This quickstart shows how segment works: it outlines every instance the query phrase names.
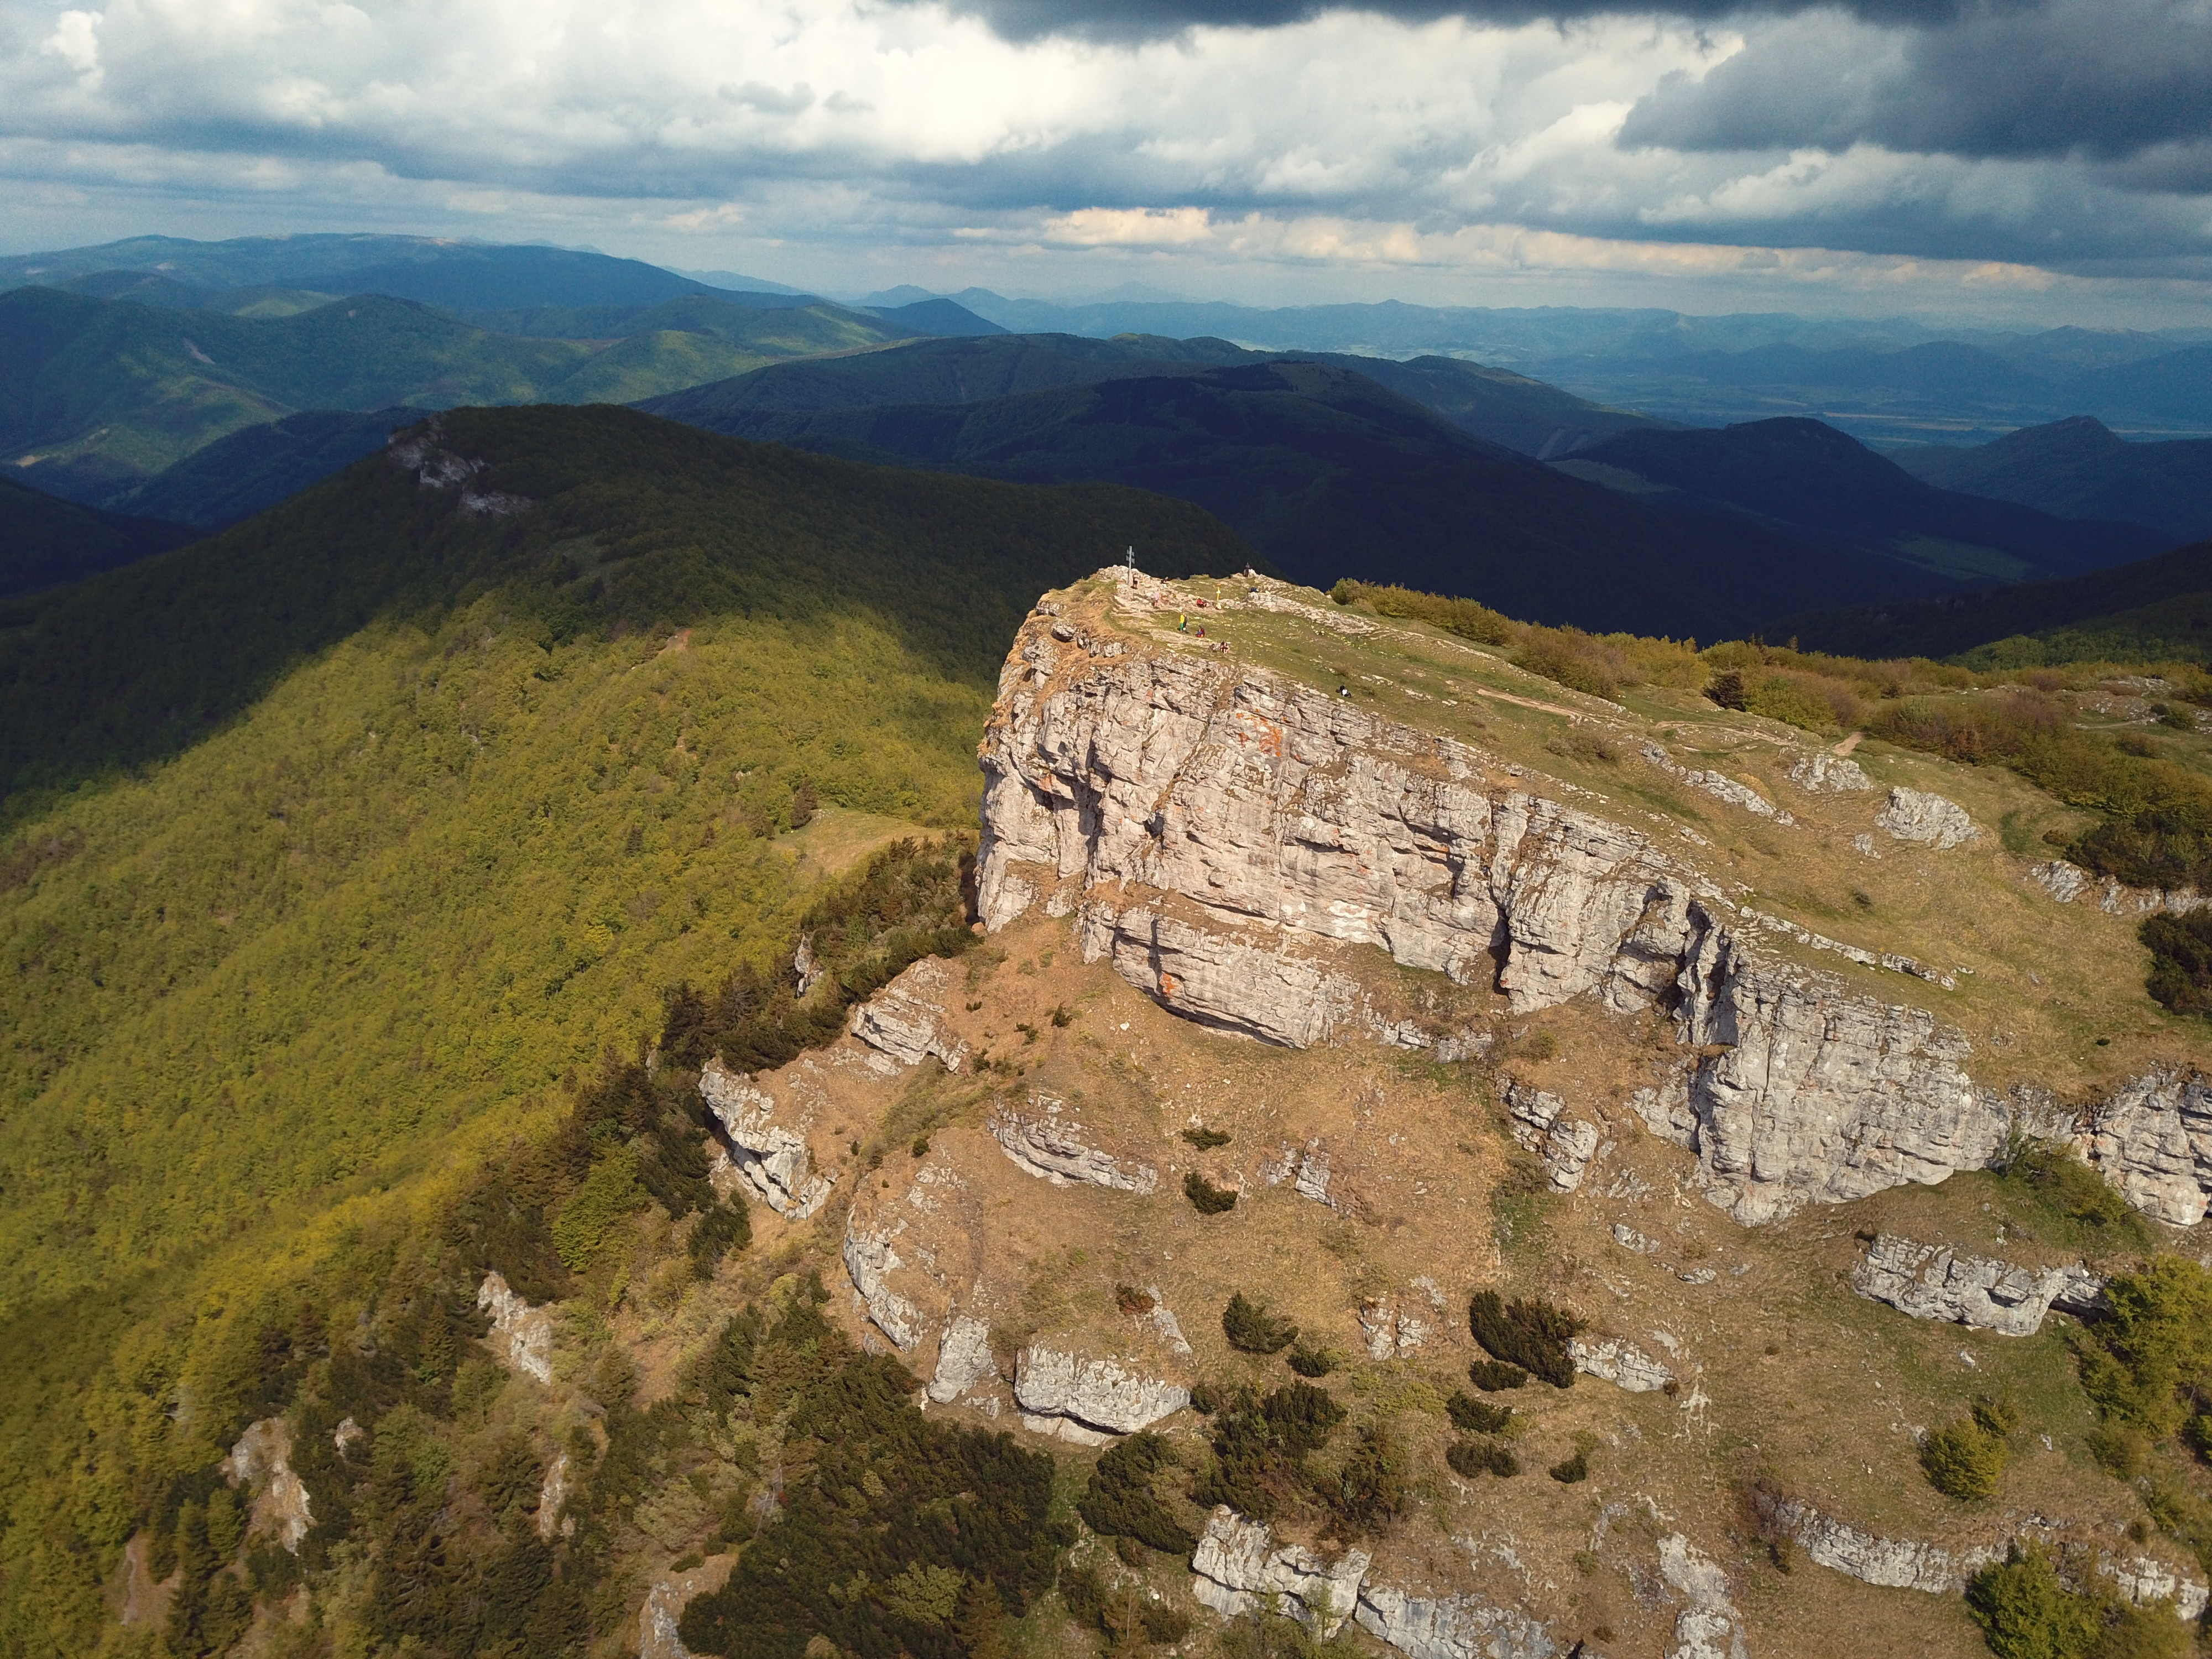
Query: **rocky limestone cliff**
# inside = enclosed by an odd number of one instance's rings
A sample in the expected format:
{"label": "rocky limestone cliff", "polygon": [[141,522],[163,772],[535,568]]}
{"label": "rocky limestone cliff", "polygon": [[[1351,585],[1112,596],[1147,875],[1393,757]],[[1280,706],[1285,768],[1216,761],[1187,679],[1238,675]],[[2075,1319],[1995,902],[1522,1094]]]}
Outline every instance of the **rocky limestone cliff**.
{"label": "rocky limestone cliff", "polygon": [[1323,1639],[1334,1637],[1355,1611],[1371,1557],[1364,1549],[1346,1549],[1332,1562],[1298,1544],[1275,1545],[1267,1525],[1240,1516],[1226,1506],[1216,1506],[1191,1560],[1194,1599],[1219,1613],[1231,1616],[1250,1612],[1273,1596],[1285,1613],[1297,1619]]}
{"label": "rocky limestone cliff", "polygon": [[805,1139],[793,1129],[771,1121],[777,1103],[744,1075],[727,1070],[717,1055],[708,1060],[700,1074],[700,1093],[728,1140],[730,1161],[748,1188],[779,1214],[799,1220],[814,1213],[829,1197],[833,1178],[810,1174],[810,1155]]}
{"label": "rocky limestone cliff", "polygon": [[551,1382],[551,1359],[554,1334],[552,1310],[548,1307],[534,1307],[510,1288],[503,1276],[495,1271],[489,1273],[478,1289],[477,1308],[489,1316],[492,1328],[486,1341],[502,1364],[543,1384]]}
{"label": "rocky limestone cliff", "polygon": [[1851,1285],[1857,1294],[1887,1304],[1917,1318],[1941,1320],[2013,1335],[2033,1334],[2053,1308],[2083,1316],[2094,1311],[2102,1294],[2102,1282],[2084,1266],[2032,1269],[1883,1233],[1875,1237],[1852,1271]]}
{"label": "rocky limestone cliff", "polygon": [[[1847,990],[1835,977],[1759,954],[1763,921],[1636,830],[1530,791],[1519,773],[1470,745],[1401,724],[1279,675],[1216,659],[1137,651],[1036,617],[1016,641],[979,757],[986,778],[978,895],[986,925],[1000,929],[1041,902],[1054,915],[1079,909],[1081,947],[1178,1015],[1273,1043],[1305,1048],[1359,1034],[1418,1048],[1457,1041],[1376,1013],[1344,952],[1362,945],[1465,983],[1492,983],[1522,1012],[1589,994],[1616,1012],[1667,1007],[1691,1060],[1634,1103],[1651,1128],[1697,1154],[1710,1199],[1748,1224],[1990,1164],[2015,1133],[2076,1133],[1978,1087],[1966,1069],[1971,1046],[1927,1010]],[[2100,1109],[2082,1145],[2130,1200],[2163,1220],[2195,1222],[2212,1199],[2212,1119],[2206,1086],[2193,1075],[2132,1085]],[[1884,807],[1892,832],[1958,846],[1974,829],[1952,802],[1899,789]],[[1521,1115],[1555,1179],[1571,1182],[1587,1124],[1561,1135],[1533,1109]],[[1837,946],[1869,964],[1947,983],[1914,962]],[[1809,787],[1855,787],[1842,764],[1804,768]]]}
{"label": "rocky limestone cliff", "polygon": [[1085,1443],[1101,1443],[1110,1435],[1133,1433],[1185,1407],[1189,1404],[1189,1391],[1179,1384],[1144,1376],[1113,1359],[1087,1358],[1031,1344],[1019,1355],[1013,1391],[1026,1428]]}

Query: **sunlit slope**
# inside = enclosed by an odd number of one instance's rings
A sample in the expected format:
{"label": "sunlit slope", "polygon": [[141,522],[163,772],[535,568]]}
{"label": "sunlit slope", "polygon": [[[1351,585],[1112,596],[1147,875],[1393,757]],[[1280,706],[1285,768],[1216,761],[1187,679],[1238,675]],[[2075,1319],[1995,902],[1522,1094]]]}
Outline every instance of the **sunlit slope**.
{"label": "sunlit slope", "polygon": [[722,970],[807,881],[781,834],[802,781],[828,805],[933,825],[973,820],[973,745],[1004,643],[1031,597],[1133,540],[1225,566],[1243,553],[1218,525],[1179,505],[1113,490],[1045,491],[896,474],[738,445],[619,410],[533,410],[450,416],[450,449],[490,463],[478,482],[533,500],[514,517],[479,520],[380,456],[226,536],[69,591],[5,646],[8,771],[43,781],[15,798],[0,898],[6,1091],[0,1109],[0,1292],[10,1314],[258,1227],[272,1237],[316,1205],[436,1165],[448,1133],[632,1038],[667,982]]}

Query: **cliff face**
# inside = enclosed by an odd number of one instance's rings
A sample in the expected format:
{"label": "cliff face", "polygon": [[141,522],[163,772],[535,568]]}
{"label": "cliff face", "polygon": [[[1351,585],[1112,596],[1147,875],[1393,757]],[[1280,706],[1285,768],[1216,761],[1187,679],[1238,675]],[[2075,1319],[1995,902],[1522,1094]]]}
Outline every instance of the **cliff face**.
{"label": "cliff face", "polygon": [[[2212,1092],[2195,1073],[2146,1077],[2076,1112],[1998,1094],[1975,1084],[1967,1039],[1922,1007],[1873,998],[1759,948],[1771,919],[1738,908],[1721,880],[1661,848],[1646,831],[1563,799],[1571,792],[1462,741],[1386,718],[1345,696],[1215,656],[1138,646],[1106,617],[1081,621],[1051,606],[1032,616],[1010,654],[979,757],[986,778],[979,896],[986,926],[998,930],[1041,902],[1053,915],[1077,912],[1080,945],[1174,1013],[1273,1043],[1302,1048],[1360,1033],[1410,1048],[1450,1039],[1374,994],[1370,950],[1466,986],[1494,986],[1521,1015],[1588,996],[1620,1015],[1656,1009],[1672,1020],[1683,1062],[1635,1102],[1650,1128],[1697,1153],[1709,1197],[1747,1224],[1991,1164],[2017,1133],[2074,1138],[2131,1201],[2159,1218],[2186,1225],[2203,1218],[2212,1187]],[[1941,977],[1905,957],[1846,950],[1854,958],[1924,980]],[[1941,797],[1906,791],[1949,823],[1966,815]]]}

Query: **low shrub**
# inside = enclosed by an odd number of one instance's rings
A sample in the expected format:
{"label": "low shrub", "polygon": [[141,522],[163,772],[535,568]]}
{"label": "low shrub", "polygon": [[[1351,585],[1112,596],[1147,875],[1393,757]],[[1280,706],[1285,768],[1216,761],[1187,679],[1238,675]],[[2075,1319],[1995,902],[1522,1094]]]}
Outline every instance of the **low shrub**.
{"label": "low shrub", "polygon": [[1998,1659],[2185,1659],[2197,1649],[2191,1626],[2175,1616],[2170,1601],[2135,1607],[2112,1595],[2070,1590],[2041,1550],[2014,1547],[2005,1562],[1984,1568],[1969,1581],[1965,1595],[1968,1608]]}
{"label": "low shrub", "polygon": [[1232,1346],[1244,1352],[1271,1356],[1289,1346],[1297,1339],[1298,1329],[1295,1324],[1274,1316],[1263,1304],[1255,1303],[1238,1292],[1233,1294],[1222,1316],[1223,1332]]}
{"label": "low shrub", "polygon": [[1229,1133],[1203,1127],[1187,1128],[1181,1132],[1181,1138],[1194,1148],[1201,1152],[1216,1149],[1231,1144],[1232,1138]]}
{"label": "low shrub", "polygon": [[1588,1449],[1578,1449],[1574,1454],[1549,1468],[1547,1473],[1552,1479],[1563,1484],[1576,1484],[1586,1480],[1589,1474]]}
{"label": "low shrub", "polygon": [[1348,1539],[1370,1536],[1384,1531],[1404,1513],[1413,1497],[1403,1449],[1382,1423],[1372,1423],[1362,1428],[1334,1476],[1315,1483],[1340,1536]]}
{"label": "low shrub", "polygon": [[1920,1449],[1919,1462],[1930,1484],[1945,1495],[1965,1501],[1982,1500],[1994,1494],[2009,1457],[2009,1447],[2004,1432],[1994,1431],[1980,1410],[1930,1433]]}
{"label": "low shrub", "polygon": [[1454,1425],[1464,1432],[1474,1434],[1498,1434],[1504,1431],[1515,1415],[1510,1407],[1495,1406],[1475,1399],[1462,1391],[1455,1390],[1446,1401],[1447,1413]]}
{"label": "low shrub", "polygon": [[1519,1366],[1498,1360],[1479,1360],[1471,1363],[1468,1369],[1469,1379],[1476,1388],[1486,1392],[1498,1392],[1522,1388],[1528,1380],[1528,1373]]}
{"label": "low shrub", "polygon": [[1152,1489],[1155,1478],[1175,1464],[1166,1443],[1152,1433],[1140,1431],[1109,1446],[1093,1470],[1077,1510],[1086,1523],[1102,1536],[1133,1539],[1154,1550],[1186,1557],[1196,1547],[1197,1537],[1176,1520]]}
{"label": "low shrub", "polygon": [[2138,936],[2153,959],[2145,988],[2153,999],[2174,1013],[2212,1018],[2212,911],[2201,910],[2181,915],[2154,915],[2142,921]]}
{"label": "low shrub", "polygon": [[1471,1298],[1469,1315],[1471,1333],[1480,1346],[1495,1359],[1517,1367],[1559,1389],[1571,1387],[1575,1375],[1568,1344],[1583,1327],[1574,1315],[1538,1298],[1517,1299],[1507,1304],[1495,1291],[1482,1291]]}
{"label": "low shrub", "polygon": [[2106,1310],[2086,1328],[2077,1348],[2081,1380],[2092,1402],[2108,1424],[2134,1426],[2155,1442],[2179,1431],[2201,1400],[2212,1398],[2212,1273],[2189,1257],[2162,1254],[2136,1271],[2116,1275],[2106,1284]]}
{"label": "low shrub", "polygon": [[1346,1419],[1346,1411],[1325,1391],[1302,1381],[1261,1396],[1247,1386],[1218,1399],[1209,1434],[1214,1454],[1212,1467],[1194,1487],[1192,1498],[1202,1504],[1224,1504],[1247,1516],[1267,1520],[1289,1504],[1325,1497],[1330,1477],[1315,1477],[1306,1462]]}
{"label": "low shrub", "polygon": [[2000,1171],[2002,1180],[2020,1188],[2036,1203],[2069,1220],[2106,1235],[2112,1244],[2140,1244],[2145,1241],[2142,1224],[2118,1190],[2063,1143],[2029,1142],[2019,1145],[2008,1152]]}
{"label": "low shrub", "polygon": [[1206,1215],[1222,1214],[1234,1208],[1239,1195],[1236,1189],[1216,1188],[1197,1171],[1190,1171],[1185,1176],[1183,1185],[1188,1200],[1200,1213]]}
{"label": "low shrub", "polygon": [[1504,1444],[1493,1439],[1468,1437],[1455,1441],[1446,1450],[1446,1462],[1454,1472],[1469,1479],[1486,1474],[1503,1478],[1516,1476],[1521,1468],[1514,1454]]}
{"label": "low shrub", "polygon": [[1303,1343],[1292,1345],[1287,1356],[1287,1362],[1291,1369],[1300,1376],[1316,1380],[1328,1375],[1337,1368],[1338,1357],[1333,1351],[1316,1348]]}

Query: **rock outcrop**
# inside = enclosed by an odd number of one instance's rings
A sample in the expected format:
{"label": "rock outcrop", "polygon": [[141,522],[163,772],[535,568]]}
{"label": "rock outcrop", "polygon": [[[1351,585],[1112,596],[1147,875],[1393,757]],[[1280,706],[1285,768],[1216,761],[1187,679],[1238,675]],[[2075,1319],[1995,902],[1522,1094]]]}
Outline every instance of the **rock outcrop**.
{"label": "rock outcrop", "polygon": [[1748,1224],[1779,1218],[1808,1202],[1845,1202],[1907,1182],[1937,1182],[1959,1170],[1985,1167],[2007,1143],[2013,1120],[2002,1103],[1984,1097],[1960,1067],[1970,1051],[1964,1037],[1922,1010],[1853,994],[1812,971],[1755,962],[1724,929],[1709,928],[1681,971],[1680,1038],[1708,1052],[1671,1088],[1643,1091],[1631,1101],[1654,1131],[1697,1152],[1709,1184],[1708,1197]]}
{"label": "rock outcrop", "polygon": [[995,1364],[986,1322],[969,1316],[957,1314],[950,1321],[941,1339],[938,1361],[927,1395],[938,1404],[950,1404],[960,1398],[979,1382],[993,1374]]}
{"label": "rock outcrop", "polygon": [[968,1047],[944,1029],[944,1005],[951,986],[951,973],[940,960],[927,958],[914,963],[853,1013],[850,1032],[872,1051],[867,1057],[871,1066],[881,1075],[891,1076],[934,1055],[951,1072],[958,1073]]}
{"label": "rock outcrop", "polygon": [[1190,1400],[1188,1389],[1176,1383],[1145,1377],[1112,1359],[1088,1358],[1031,1344],[1018,1358],[1014,1394],[1025,1428],[1084,1443],[1102,1443],[1109,1436],[1136,1432],[1186,1407]]}
{"label": "rock outcrop", "polygon": [[226,1472],[232,1484],[246,1487],[251,1495],[249,1522],[252,1530],[273,1538],[289,1553],[296,1555],[313,1520],[310,1493],[289,1462],[292,1448],[289,1428],[282,1418],[268,1418],[251,1424],[231,1449]]}
{"label": "rock outcrop", "polygon": [[2203,1219],[2212,1200],[2212,1080],[2192,1070],[2158,1072],[2122,1085],[2094,1115],[2091,1146],[2094,1161],[2130,1204],[2170,1225],[2191,1226]]}
{"label": "rock outcrop", "polygon": [[546,1384],[552,1381],[551,1355],[555,1332],[551,1308],[545,1306],[534,1307],[511,1289],[502,1275],[494,1270],[482,1281],[477,1300],[477,1309],[489,1316],[492,1327],[485,1340],[499,1361],[509,1370]]}
{"label": "rock outcrop", "polygon": [[1553,1659],[1559,1650],[1544,1626],[1518,1612],[1485,1605],[1468,1596],[1416,1597],[1401,1589],[1370,1584],[1363,1589],[1355,1617],[1360,1626],[1413,1659]]}
{"label": "rock outcrop", "polygon": [[1560,1097],[1509,1079],[1503,1091],[1515,1140],[1541,1161],[1553,1189],[1562,1194],[1575,1192],[1600,1144],[1600,1130],[1589,1122],[1565,1118],[1565,1103]]}
{"label": "rock outcrop", "polygon": [[1064,1102],[1042,1095],[1033,1097],[1028,1115],[1001,1103],[986,1119],[986,1128],[1015,1164],[1030,1174],[1059,1185],[1080,1182],[1143,1194],[1157,1187],[1158,1173],[1153,1167],[1125,1161],[1085,1143],[1079,1126]]}
{"label": "rock outcrop", "polygon": [[1741,1620],[1729,1596],[1726,1572],[1677,1532],[1663,1537],[1658,1545],[1661,1575],[1669,1587],[1682,1595],[1686,1604],[1677,1617],[1667,1659],[1748,1659]]}
{"label": "rock outcrop", "polygon": [[[1859,994],[1836,979],[1757,952],[1753,936],[1765,931],[1949,988],[1947,971],[1826,939],[1791,923],[1736,910],[1711,880],[1680,866],[1639,830],[1529,793],[1497,757],[1273,674],[1212,659],[1107,651],[1079,630],[1063,641],[1032,618],[1008,662],[979,757],[986,779],[978,900],[987,926],[1000,928],[1041,900],[1056,915],[1079,905],[1080,945],[1174,1013],[1293,1048],[1361,1033],[1413,1045],[1445,1041],[1371,1008],[1346,947],[1374,946],[1399,963],[1500,988],[1522,1012],[1591,994],[1615,1012],[1669,1007],[1679,1042],[1698,1057],[1633,1103],[1652,1129],[1696,1153],[1708,1197],[1747,1225],[1988,1164],[2015,1131],[2043,1132],[1967,1076],[1968,1043],[1926,1010]],[[2212,1114],[2195,1078],[2130,1085],[2099,1111],[2091,1154],[2130,1201],[2166,1220],[2193,1224],[2212,1202]],[[1954,802],[1902,787],[1890,792],[1881,820],[1892,835],[1938,848],[1961,846],[1980,832]],[[1559,1183],[1572,1182],[1597,1133],[1530,1103],[1517,1117]],[[1800,762],[1807,787],[1849,787],[1855,765],[1833,756]]]}
{"label": "rock outcrop", "polygon": [[1082,945],[1175,1012],[1275,1042],[1306,1047],[1360,1024],[1358,996],[1324,947],[1362,944],[1464,982],[1498,981],[1523,1012],[1601,988],[1617,1006],[1644,1006],[1671,982],[1693,884],[1640,833],[1489,779],[1491,757],[1272,675],[1171,655],[1073,660],[1048,637],[1027,633],[1009,665],[979,758],[987,775],[978,893],[986,925],[1003,927],[1050,889],[1076,882],[1086,893]]}
{"label": "rock outcrop", "polygon": [[2084,1266],[2033,1269],[1882,1233],[1875,1238],[1852,1270],[1851,1286],[1859,1295],[1886,1303],[1917,1318],[1944,1321],[2014,1335],[2033,1334],[2053,1307],[2081,1316],[2093,1311],[2102,1294],[2102,1282]]}
{"label": "rock outcrop", "polygon": [[1929,1543],[1879,1536],[1826,1515],[1802,1499],[1780,1498],[1767,1504],[1762,1520],[1794,1540],[1816,1564],[1870,1584],[1937,1594],[1959,1594],[1968,1577],[2000,1555],[1988,1548],[1959,1555]]}
{"label": "rock outcrop", "polygon": [[1900,786],[1893,787],[1875,818],[1876,825],[1897,840],[1927,845],[1945,851],[1978,840],[1981,832],[1964,809],[1942,796]]}
{"label": "rock outcrop", "polygon": [[1645,743],[1640,750],[1648,762],[1686,785],[1723,802],[1785,826],[1796,823],[1792,814],[1778,809],[1765,796],[1745,782],[1709,769],[1684,768],[1656,743]]}
{"label": "rock outcrop", "polygon": [[1267,1526],[1239,1516],[1224,1505],[1216,1507],[1197,1546],[1191,1564],[1194,1597],[1203,1605],[1229,1616],[1249,1612],[1273,1595],[1285,1613],[1296,1618],[1324,1639],[1334,1637],[1358,1607],[1362,1583],[1371,1558],[1366,1551],[1349,1548],[1331,1563],[1297,1544],[1275,1546]]}
{"label": "rock outcrop", "polygon": [[842,1255],[850,1281],[871,1322],[902,1352],[913,1350],[923,1335],[923,1317],[918,1306],[891,1287],[888,1276],[904,1265],[893,1249],[892,1242],[902,1227],[897,1223],[881,1233],[865,1231],[857,1213],[849,1222]]}
{"label": "rock outcrop", "polygon": [[1802,757],[1789,768],[1785,775],[1790,781],[1810,792],[1841,793],[1867,791],[1873,787],[1871,780],[1856,761],[1822,751]]}
{"label": "rock outcrop", "polygon": [[809,1150],[802,1135],[771,1121],[776,1102],[744,1074],[728,1071],[718,1056],[709,1060],[701,1073],[699,1091],[728,1142],[730,1159],[749,1188],[779,1214],[795,1220],[809,1217],[820,1208],[832,1189],[833,1177],[811,1174]]}
{"label": "rock outcrop", "polygon": [[1330,1194],[1331,1156],[1325,1143],[1316,1139],[1299,1146],[1285,1143],[1276,1156],[1261,1167],[1261,1176],[1270,1187],[1289,1181],[1297,1194],[1332,1208],[1339,1207]]}
{"label": "rock outcrop", "polygon": [[1425,1345],[1435,1328],[1431,1322],[1402,1304],[1396,1296],[1389,1294],[1362,1299],[1356,1313],[1366,1351],[1372,1360],[1380,1361],[1403,1357]]}
{"label": "rock outcrop", "polygon": [[568,1450],[557,1451],[543,1480],[534,1527],[540,1539],[550,1541],[556,1535],[572,1535],[575,1527],[573,1519],[564,1517],[562,1512],[570,1492],[571,1462]]}
{"label": "rock outcrop", "polygon": [[1633,1343],[1622,1339],[1607,1337],[1589,1341],[1577,1338],[1570,1342],[1571,1357],[1576,1371],[1608,1382],[1629,1392],[1661,1391],[1675,1380],[1674,1372],[1664,1364]]}

